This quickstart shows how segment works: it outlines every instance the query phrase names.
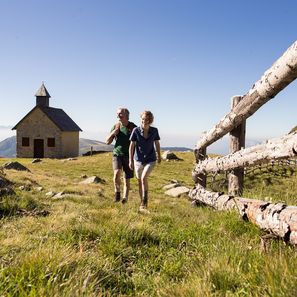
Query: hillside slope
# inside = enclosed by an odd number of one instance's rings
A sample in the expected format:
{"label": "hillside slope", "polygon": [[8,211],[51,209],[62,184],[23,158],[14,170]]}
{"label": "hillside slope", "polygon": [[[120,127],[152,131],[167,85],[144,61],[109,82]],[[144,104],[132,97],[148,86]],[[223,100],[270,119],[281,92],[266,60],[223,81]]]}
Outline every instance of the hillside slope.
{"label": "hillside slope", "polygon": [[[186,196],[175,198],[165,195],[162,188],[174,179],[189,187],[193,186],[191,174],[195,155],[190,153],[176,153],[184,161],[170,161],[157,164],[149,179],[149,208],[151,213],[147,215],[138,213],[139,199],[136,178],[131,179],[131,189],[128,204],[113,203],[113,174],[111,166],[112,153],[107,153],[67,160],[46,159],[33,164],[30,159],[16,159],[31,171],[21,172],[14,170],[5,170],[5,177],[1,177],[4,184],[9,183],[17,195],[0,196],[0,212],[1,218],[0,239],[1,255],[0,296],[158,296],[162,297],[173,296],[296,296],[296,278],[297,264],[296,249],[264,234],[254,225],[241,219],[236,212],[217,212],[207,207],[192,207]],[[258,170],[246,179],[244,196],[270,199],[296,205],[296,195],[297,181],[296,172],[273,175],[272,171],[262,172]],[[82,184],[84,177],[96,175],[102,179],[98,184]],[[1,158],[0,166],[9,160]],[[271,182],[264,185],[263,177]]]}
{"label": "hillside slope", "polygon": [[14,136],[12,136],[0,142],[0,157],[15,157],[16,155],[16,137]]}

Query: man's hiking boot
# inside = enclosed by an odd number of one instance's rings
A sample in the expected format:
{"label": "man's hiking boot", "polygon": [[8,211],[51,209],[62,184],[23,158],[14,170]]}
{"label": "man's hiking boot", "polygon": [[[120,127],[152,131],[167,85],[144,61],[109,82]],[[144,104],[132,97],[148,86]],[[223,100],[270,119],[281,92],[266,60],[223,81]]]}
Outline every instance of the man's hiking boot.
{"label": "man's hiking boot", "polygon": [[121,202],[123,203],[121,204],[126,204],[128,202],[128,198],[124,197]]}
{"label": "man's hiking boot", "polygon": [[120,192],[115,192],[114,198],[114,202],[119,202],[121,198],[121,196]]}

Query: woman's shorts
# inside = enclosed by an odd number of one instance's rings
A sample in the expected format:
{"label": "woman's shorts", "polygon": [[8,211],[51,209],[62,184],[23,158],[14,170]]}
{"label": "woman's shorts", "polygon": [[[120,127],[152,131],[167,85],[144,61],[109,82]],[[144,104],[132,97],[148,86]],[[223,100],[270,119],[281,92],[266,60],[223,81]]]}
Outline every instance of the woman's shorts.
{"label": "woman's shorts", "polygon": [[145,164],[142,164],[142,163],[135,160],[134,159],[134,164],[135,172],[137,179],[140,179],[142,175],[143,171],[148,176],[151,172],[155,166],[156,165],[156,161]]}

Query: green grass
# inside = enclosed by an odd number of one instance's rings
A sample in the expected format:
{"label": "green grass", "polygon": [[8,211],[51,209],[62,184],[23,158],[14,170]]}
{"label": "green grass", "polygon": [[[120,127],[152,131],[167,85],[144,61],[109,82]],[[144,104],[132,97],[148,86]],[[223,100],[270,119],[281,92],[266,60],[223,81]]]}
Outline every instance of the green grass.
{"label": "green grass", "polygon": [[[193,208],[186,197],[174,198],[164,195],[162,187],[172,179],[176,179],[190,187],[194,186],[191,177],[194,160],[192,153],[179,153],[178,156],[184,161],[164,162],[157,166],[150,177],[149,215],[142,215],[138,213],[139,200],[136,180],[132,179],[132,189],[129,201],[126,205],[112,203],[113,197],[111,155],[107,153],[89,157],[78,158],[75,162],[45,159],[40,163],[32,164],[30,159],[17,159],[30,169],[32,173],[26,173],[6,170],[6,176],[12,183],[17,196],[1,197],[2,217],[0,221],[0,296],[297,296],[297,259],[296,248],[285,244],[280,240],[270,240],[265,251],[261,248],[261,237],[263,233],[258,227],[242,220],[236,212],[217,212],[207,207]],[[246,178],[244,196],[281,201],[296,205],[296,175],[281,176],[263,172]],[[89,176],[96,175],[104,179],[105,183],[94,185],[79,185],[83,173]],[[64,190],[67,194],[66,198],[55,199],[46,197],[45,193],[51,190],[57,192]],[[30,215],[34,209],[50,211],[48,216]],[[26,209],[29,215],[20,216],[16,214],[18,209]],[[270,178],[272,182],[267,186],[262,183],[263,177]],[[29,191],[19,190],[20,185],[29,185]],[[41,192],[33,190],[37,184],[45,189]]]}

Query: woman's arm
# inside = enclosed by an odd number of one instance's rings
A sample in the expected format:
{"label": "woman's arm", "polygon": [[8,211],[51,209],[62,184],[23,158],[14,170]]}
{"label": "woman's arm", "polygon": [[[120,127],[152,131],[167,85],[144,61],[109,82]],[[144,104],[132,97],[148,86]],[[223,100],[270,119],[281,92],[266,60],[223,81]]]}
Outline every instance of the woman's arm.
{"label": "woman's arm", "polygon": [[158,163],[161,163],[161,155],[160,144],[159,140],[155,140],[155,144],[157,155],[157,159]]}
{"label": "woman's arm", "polygon": [[134,168],[133,160],[135,151],[135,141],[131,141],[130,143],[129,150],[129,166],[132,171]]}

